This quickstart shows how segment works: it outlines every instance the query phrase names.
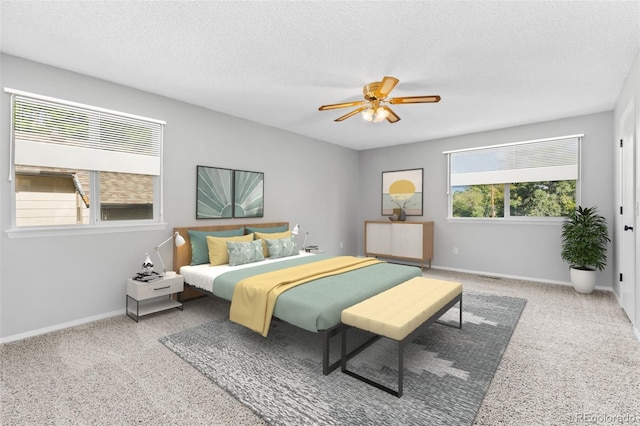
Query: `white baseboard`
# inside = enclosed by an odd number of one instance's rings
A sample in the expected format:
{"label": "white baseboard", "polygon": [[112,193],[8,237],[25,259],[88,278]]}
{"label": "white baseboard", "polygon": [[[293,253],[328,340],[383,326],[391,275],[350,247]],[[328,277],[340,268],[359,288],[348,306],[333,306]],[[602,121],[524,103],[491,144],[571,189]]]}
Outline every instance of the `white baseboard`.
{"label": "white baseboard", "polygon": [[619,293],[616,293],[612,288],[612,292],[616,300],[621,307],[622,305],[621,300],[618,294]]}
{"label": "white baseboard", "polygon": [[23,333],[10,336],[4,338],[0,338],[0,344],[7,343],[14,341],[21,340],[31,337],[48,333],[88,323],[103,319],[125,314],[125,308],[120,310],[114,311],[94,316],[88,317],[43,328]]}
{"label": "white baseboard", "polygon": [[[531,277],[512,275],[495,273],[491,272],[471,270],[438,266],[439,265],[432,265],[432,268],[437,269],[445,270],[455,272],[467,273],[482,276],[495,277],[527,281],[551,284],[567,286],[572,286],[571,282],[566,281],[548,280],[535,277]],[[595,286],[596,289],[604,291],[608,291],[614,293],[611,287],[601,286]]]}
{"label": "white baseboard", "polygon": [[637,339],[640,341],[640,329],[638,327],[634,327],[634,333]]}
{"label": "white baseboard", "polygon": [[[2,338],[0,338],[0,344],[7,343],[28,338],[71,327],[103,319],[125,314],[125,309],[114,311],[90,317],[80,319],[60,324]],[[498,277],[512,279],[546,283],[560,285],[571,286],[570,282],[547,280],[536,278],[512,275],[491,273],[484,271],[479,271],[463,269],[444,267],[433,264],[431,268],[456,272],[467,273],[484,276]],[[604,287],[596,286],[596,289],[613,292],[617,299],[617,296],[610,287]],[[640,341],[640,330],[634,328],[635,335]]]}

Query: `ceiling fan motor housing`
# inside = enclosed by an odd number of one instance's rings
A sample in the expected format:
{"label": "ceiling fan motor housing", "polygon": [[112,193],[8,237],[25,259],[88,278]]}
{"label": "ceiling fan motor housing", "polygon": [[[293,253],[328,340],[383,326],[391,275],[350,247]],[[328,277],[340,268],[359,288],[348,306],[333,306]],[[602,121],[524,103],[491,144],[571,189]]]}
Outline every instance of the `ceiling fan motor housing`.
{"label": "ceiling fan motor housing", "polygon": [[380,100],[382,99],[377,98],[376,93],[377,93],[379,88],[380,88],[381,82],[371,82],[373,83],[366,84],[363,88],[363,93],[364,97],[367,101],[371,101]]}

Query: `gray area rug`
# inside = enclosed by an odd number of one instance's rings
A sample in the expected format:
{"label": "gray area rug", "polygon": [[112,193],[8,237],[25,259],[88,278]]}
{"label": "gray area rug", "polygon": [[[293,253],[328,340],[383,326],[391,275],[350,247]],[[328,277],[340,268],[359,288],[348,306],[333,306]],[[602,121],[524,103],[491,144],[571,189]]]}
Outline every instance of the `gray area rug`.
{"label": "gray area rug", "polygon": [[[465,292],[463,298],[463,329],[434,324],[405,349],[404,396],[398,398],[342,373],[339,369],[326,376],[322,374],[320,336],[274,320],[267,338],[229,321],[226,316],[219,313],[213,321],[160,339],[163,344],[270,423],[276,425],[312,425],[322,424],[353,425],[467,425],[472,424],[526,302],[519,298]],[[397,343],[383,338],[349,361],[349,369],[395,389],[397,385]],[[442,317],[442,321],[457,324],[459,312],[457,305]],[[335,358],[339,352],[339,339],[332,339]]]}

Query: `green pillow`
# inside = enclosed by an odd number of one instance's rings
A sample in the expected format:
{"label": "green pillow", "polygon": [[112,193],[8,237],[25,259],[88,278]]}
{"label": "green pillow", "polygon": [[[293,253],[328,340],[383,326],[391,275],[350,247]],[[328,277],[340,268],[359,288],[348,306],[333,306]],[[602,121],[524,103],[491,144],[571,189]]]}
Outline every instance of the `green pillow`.
{"label": "green pillow", "polygon": [[279,239],[269,239],[265,240],[268,248],[269,258],[277,258],[286,257],[298,254],[298,251],[295,236],[291,236],[291,237]]}
{"label": "green pillow", "polygon": [[232,266],[256,262],[259,261],[264,260],[262,243],[261,239],[248,242],[235,242],[229,241],[226,243],[229,257],[229,265]]}
{"label": "green pillow", "polygon": [[206,240],[206,236],[223,237],[241,236],[244,235],[244,229],[242,226],[241,228],[221,231],[198,231],[188,230],[188,234],[190,239],[192,251],[192,258],[191,265],[205,264],[210,262],[208,245]]}
{"label": "green pillow", "polygon": [[291,231],[287,230],[288,231],[265,233],[257,232],[253,232],[255,239],[263,239],[263,254],[265,258],[269,256],[268,247],[266,241],[270,239],[278,239],[287,238],[292,236]]}
{"label": "green pillow", "polygon": [[246,232],[249,233],[253,233],[257,232],[264,233],[273,233],[284,232],[288,230],[288,225],[284,225],[275,227],[264,227],[266,228],[258,227],[246,226]]}

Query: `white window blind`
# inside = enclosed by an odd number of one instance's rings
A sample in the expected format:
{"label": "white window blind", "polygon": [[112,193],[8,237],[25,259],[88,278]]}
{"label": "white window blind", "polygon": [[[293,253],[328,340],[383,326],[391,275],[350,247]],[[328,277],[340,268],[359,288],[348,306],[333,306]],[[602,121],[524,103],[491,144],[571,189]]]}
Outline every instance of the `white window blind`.
{"label": "white window blind", "polygon": [[26,165],[153,175],[160,176],[163,122],[146,118],[65,101],[6,89],[7,92],[13,93],[13,114],[15,164]]}
{"label": "white window blind", "polygon": [[549,181],[574,180],[578,179],[580,144],[583,135],[574,135],[565,137],[490,146],[465,150],[443,152],[449,156],[450,179],[449,186],[453,186]]}

